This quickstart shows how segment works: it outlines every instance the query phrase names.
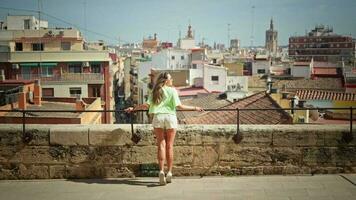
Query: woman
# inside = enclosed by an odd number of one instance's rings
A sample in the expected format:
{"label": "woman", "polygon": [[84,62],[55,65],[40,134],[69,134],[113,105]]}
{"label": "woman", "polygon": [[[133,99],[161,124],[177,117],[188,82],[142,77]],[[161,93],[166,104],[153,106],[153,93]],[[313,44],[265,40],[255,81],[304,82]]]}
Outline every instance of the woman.
{"label": "woman", "polygon": [[[152,122],[157,141],[157,145],[158,149],[157,156],[160,170],[159,175],[159,181],[160,185],[164,185],[167,183],[171,183],[172,179],[173,155],[173,145],[177,127],[178,125],[176,114],[176,108],[183,110],[188,110],[203,111],[203,109],[199,107],[187,106],[181,104],[178,94],[175,88],[172,87],[173,80],[170,74],[166,72],[159,74],[152,91],[152,93],[149,97],[146,103],[136,106],[135,108],[131,107],[124,110],[127,112],[131,112],[137,110],[144,110],[149,109],[149,113],[154,115]],[[168,172],[165,177],[164,168],[164,164],[166,159],[167,162]]]}

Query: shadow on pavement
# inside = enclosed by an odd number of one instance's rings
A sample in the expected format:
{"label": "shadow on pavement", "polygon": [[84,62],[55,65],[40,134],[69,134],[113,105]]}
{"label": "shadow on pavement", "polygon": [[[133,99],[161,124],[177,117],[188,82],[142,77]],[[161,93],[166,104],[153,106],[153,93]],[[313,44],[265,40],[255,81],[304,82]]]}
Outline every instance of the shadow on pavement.
{"label": "shadow on pavement", "polygon": [[154,187],[158,187],[161,186],[158,182],[154,182],[146,180],[132,179],[122,179],[118,180],[114,179],[67,179],[67,181],[82,183],[93,184],[122,184],[138,186]]}

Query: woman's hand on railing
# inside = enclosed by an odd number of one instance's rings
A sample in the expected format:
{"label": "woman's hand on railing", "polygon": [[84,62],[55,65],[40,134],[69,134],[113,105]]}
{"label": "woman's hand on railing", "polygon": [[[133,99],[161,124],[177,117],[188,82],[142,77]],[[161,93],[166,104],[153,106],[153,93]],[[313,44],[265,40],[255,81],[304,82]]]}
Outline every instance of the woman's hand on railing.
{"label": "woman's hand on railing", "polygon": [[124,110],[124,111],[128,113],[130,113],[134,111],[134,108],[133,107],[129,107]]}
{"label": "woman's hand on railing", "polygon": [[195,107],[196,112],[197,111],[201,111],[200,112],[204,111],[204,109],[200,107]]}

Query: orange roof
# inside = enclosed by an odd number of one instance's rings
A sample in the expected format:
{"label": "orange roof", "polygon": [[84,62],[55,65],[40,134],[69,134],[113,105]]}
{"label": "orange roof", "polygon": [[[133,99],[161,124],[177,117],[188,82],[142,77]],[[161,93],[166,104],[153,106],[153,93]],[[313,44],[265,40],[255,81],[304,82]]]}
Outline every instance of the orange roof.
{"label": "orange roof", "polygon": [[[292,120],[288,113],[284,111],[276,110],[269,110],[265,111],[261,110],[257,110],[255,111],[240,111],[240,120],[239,120],[241,124],[291,124]],[[207,112],[200,115],[182,120],[183,123],[188,124],[237,124],[237,111],[210,111],[212,112]],[[222,109],[226,109],[259,108],[280,108],[278,104],[267,94],[263,91],[248,97],[239,100],[226,106],[222,107]]]}
{"label": "orange roof", "polygon": [[201,87],[176,87],[176,88],[178,92],[179,96],[194,96],[200,93],[201,94],[205,94],[209,93],[205,88]]}
{"label": "orange roof", "polygon": [[193,52],[198,51],[200,51],[205,50],[202,48],[194,48],[190,50]]}
{"label": "orange roof", "polygon": [[356,101],[356,94],[352,93],[336,92],[331,91],[313,90],[297,90],[296,95],[302,100],[330,100],[349,101]]}
{"label": "orange roof", "polygon": [[319,68],[314,67],[313,70],[313,74],[318,75],[337,75],[337,68],[323,67],[317,67]]}

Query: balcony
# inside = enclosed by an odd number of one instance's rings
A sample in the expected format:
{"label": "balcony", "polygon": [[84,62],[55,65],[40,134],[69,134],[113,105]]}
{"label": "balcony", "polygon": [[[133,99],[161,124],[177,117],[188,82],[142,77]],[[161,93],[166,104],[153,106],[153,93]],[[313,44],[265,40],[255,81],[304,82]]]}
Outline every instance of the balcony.
{"label": "balcony", "polygon": [[[110,60],[109,56],[108,51],[35,51],[31,51],[29,52],[10,52],[9,58],[8,62],[14,63],[25,62],[65,62],[88,61],[108,61]],[[7,52],[3,52],[0,54],[4,54]],[[6,58],[6,55],[2,56]]]}
{"label": "balcony", "polygon": [[43,76],[39,74],[19,74],[17,78],[19,80],[30,80],[39,79],[44,83],[49,83],[53,84],[54,83],[63,84],[67,83],[68,84],[81,82],[79,83],[98,84],[104,84],[104,75],[99,73],[63,73],[63,74],[51,76]]}

